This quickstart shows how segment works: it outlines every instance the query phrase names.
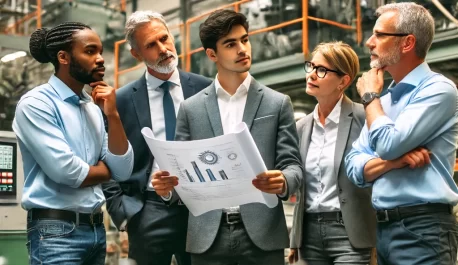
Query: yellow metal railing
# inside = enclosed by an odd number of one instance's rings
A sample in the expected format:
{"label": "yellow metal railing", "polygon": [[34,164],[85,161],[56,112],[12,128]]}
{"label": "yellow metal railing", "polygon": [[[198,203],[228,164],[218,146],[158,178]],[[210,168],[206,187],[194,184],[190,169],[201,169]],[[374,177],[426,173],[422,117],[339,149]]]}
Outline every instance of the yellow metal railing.
{"label": "yellow metal railing", "polygon": [[[356,31],[356,41],[359,46],[362,41],[362,30],[361,19],[360,0],[356,0],[356,11],[355,26],[348,25],[325,19],[314,17],[308,15],[308,0],[302,0],[302,17],[288,21],[283,22],[269,27],[255,30],[249,32],[249,35],[257,34],[274,30],[302,22],[302,51],[304,55],[309,53],[308,46],[308,21],[310,20],[335,26],[344,29]],[[190,26],[191,24],[204,18],[216,10],[230,8],[234,8],[235,12],[239,12],[240,5],[252,1],[250,0],[242,0],[229,4],[225,5],[188,19],[185,23],[177,25],[174,28],[180,27],[180,35],[182,40],[181,45],[181,49],[182,53],[179,56],[183,68],[187,71],[191,71],[191,56],[198,52],[203,51],[203,47],[191,49],[190,32]],[[125,43],[125,40],[122,40],[115,42],[115,62],[114,87],[118,89],[118,81],[119,75],[136,70],[144,65],[141,63],[133,67],[119,71],[119,48],[121,44]],[[186,32],[182,32],[184,28]]]}

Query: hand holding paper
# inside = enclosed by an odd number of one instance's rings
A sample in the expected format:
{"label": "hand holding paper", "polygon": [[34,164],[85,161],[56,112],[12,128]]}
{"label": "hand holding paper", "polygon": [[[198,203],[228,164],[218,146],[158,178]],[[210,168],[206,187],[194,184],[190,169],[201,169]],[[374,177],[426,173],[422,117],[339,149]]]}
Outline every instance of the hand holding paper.
{"label": "hand holding paper", "polygon": [[178,178],[175,176],[170,176],[170,173],[167,171],[157,171],[153,173],[152,184],[156,192],[159,196],[168,196],[169,192],[172,191],[173,188],[178,185]]}
{"label": "hand holding paper", "polygon": [[256,178],[252,182],[255,187],[263,192],[269,193],[272,194],[281,194],[285,192],[286,182],[286,180],[284,176],[280,170],[270,170],[257,175]]}
{"label": "hand holding paper", "polygon": [[278,198],[275,194],[281,194],[285,186],[285,180],[280,171],[274,170],[268,171],[252,137],[246,125],[242,122],[233,133],[207,139],[183,142],[177,141],[164,141],[155,139],[150,128],[143,128],[142,133],[159,167],[168,171],[158,171],[154,173],[152,183],[158,195],[167,196],[169,191],[174,188],[180,198],[186,205],[192,214],[196,216],[212,210],[226,208],[251,203],[262,203],[271,208],[278,204]]}

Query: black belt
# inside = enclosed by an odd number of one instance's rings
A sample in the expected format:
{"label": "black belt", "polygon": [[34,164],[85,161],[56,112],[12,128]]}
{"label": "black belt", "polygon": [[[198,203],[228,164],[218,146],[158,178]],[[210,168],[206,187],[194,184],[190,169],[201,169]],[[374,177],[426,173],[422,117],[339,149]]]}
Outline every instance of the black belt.
{"label": "black belt", "polygon": [[308,221],[336,221],[340,222],[342,219],[342,214],[339,210],[338,212],[317,212],[319,213],[311,212],[310,213],[308,212],[306,213],[306,217]]}
{"label": "black belt", "polygon": [[231,225],[235,224],[242,223],[242,221],[241,214],[238,212],[223,212],[221,221],[223,224],[227,224]]}
{"label": "black belt", "polygon": [[48,219],[55,219],[65,221],[73,222],[77,225],[82,223],[92,225],[103,224],[103,213],[101,212],[93,214],[79,213],[71,211],[64,210],[46,209],[41,209],[35,208],[37,209],[32,209],[27,212],[31,220]]}
{"label": "black belt", "polygon": [[377,210],[376,215],[377,222],[392,222],[399,221],[405,218],[426,214],[444,212],[452,214],[452,206],[447,204],[435,203],[427,203],[429,204],[413,205],[415,206],[398,207],[393,209],[385,210]]}

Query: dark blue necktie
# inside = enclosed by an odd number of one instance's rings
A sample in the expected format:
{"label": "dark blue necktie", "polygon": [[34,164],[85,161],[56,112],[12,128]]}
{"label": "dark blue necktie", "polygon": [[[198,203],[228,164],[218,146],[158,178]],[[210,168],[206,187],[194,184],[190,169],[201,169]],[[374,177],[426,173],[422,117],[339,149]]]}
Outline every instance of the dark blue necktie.
{"label": "dark blue necktie", "polygon": [[173,141],[175,137],[176,120],[175,109],[172,97],[169,90],[170,86],[170,82],[166,81],[160,86],[163,89],[164,93],[163,100],[163,104],[164,116],[165,124],[166,140],[169,141]]}

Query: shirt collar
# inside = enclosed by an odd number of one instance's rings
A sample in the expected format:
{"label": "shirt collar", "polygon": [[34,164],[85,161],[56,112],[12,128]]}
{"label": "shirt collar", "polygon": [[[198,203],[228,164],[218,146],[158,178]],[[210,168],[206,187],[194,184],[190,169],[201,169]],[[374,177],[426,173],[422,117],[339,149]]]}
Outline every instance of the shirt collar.
{"label": "shirt collar", "polygon": [[[233,95],[243,94],[247,94],[251,83],[252,77],[249,72],[247,76],[245,79],[242,83],[237,89],[236,93]],[[218,79],[218,73],[215,78],[215,86],[216,92],[218,96],[226,95],[226,96],[230,97],[230,94],[226,91],[224,89],[221,85]]]}
{"label": "shirt collar", "polygon": [[[157,78],[153,76],[147,71],[146,70],[145,76],[147,83],[151,89],[155,90],[159,89],[159,87],[166,81]],[[180,78],[179,76],[179,72],[177,68],[175,68],[175,70],[167,81],[172,83],[176,86],[181,86]]]}
{"label": "shirt collar", "polygon": [[[326,117],[325,121],[325,125],[329,123],[328,122],[332,121],[333,123],[338,124],[339,122],[340,117],[341,107],[343,96],[341,96],[341,97],[334,107],[330,114]],[[314,117],[315,122],[320,123],[319,117],[318,114],[318,108],[319,104],[318,103],[315,107],[313,114],[313,119]]]}
{"label": "shirt collar", "polygon": [[[54,75],[52,75],[48,81],[48,84],[51,86],[61,99],[61,100],[72,103],[76,105],[79,105],[80,100],[80,96],[76,95],[73,90],[68,87],[64,82]],[[88,97],[90,102],[90,98],[87,94],[83,89],[82,95],[81,96],[86,98],[87,97]]]}
{"label": "shirt collar", "polygon": [[431,71],[427,63],[423,61],[423,63],[419,65],[403,78],[399,83],[394,86],[390,86],[388,90],[391,94],[391,98],[393,103],[397,103],[402,96],[407,93],[411,91],[418,86],[422,79]]}

